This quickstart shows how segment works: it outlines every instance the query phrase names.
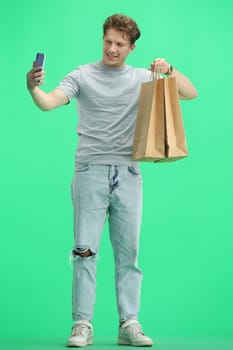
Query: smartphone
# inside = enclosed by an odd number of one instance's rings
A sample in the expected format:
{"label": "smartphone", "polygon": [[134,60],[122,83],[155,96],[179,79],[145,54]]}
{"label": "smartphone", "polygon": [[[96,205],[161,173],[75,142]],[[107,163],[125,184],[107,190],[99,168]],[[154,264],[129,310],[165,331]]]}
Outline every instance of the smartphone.
{"label": "smartphone", "polygon": [[[45,59],[46,55],[43,53],[37,53],[36,57],[35,66],[35,67],[39,67],[41,66],[43,67],[45,63]],[[42,71],[42,69],[38,69],[38,70],[35,71],[38,72]],[[42,80],[37,80],[38,83],[42,82],[40,81]]]}
{"label": "smartphone", "polygon": [[38,66],[44,66],[45,62],[45,57],[47,56],[43,53],[37,53],[36,58],[36,62],[35,64],[36,68]]}

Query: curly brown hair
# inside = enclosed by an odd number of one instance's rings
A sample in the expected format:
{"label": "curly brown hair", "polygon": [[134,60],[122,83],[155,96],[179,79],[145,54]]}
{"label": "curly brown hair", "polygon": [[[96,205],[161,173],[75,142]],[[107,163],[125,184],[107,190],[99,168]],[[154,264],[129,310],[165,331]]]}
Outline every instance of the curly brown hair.
{"label": "curly brown hair", "polygon": [[140,37],[141,34],[139,29],[135,21],[131,18],[127,16],[120,14],[115,14],[110,16],[105,20],[105,21],[103,25],[103,34],[105,35],[107,31],[108,30],[112,28],[113,28],[126,34],[126,35],[129,39],[131,44],[134,44],[136,40]]}

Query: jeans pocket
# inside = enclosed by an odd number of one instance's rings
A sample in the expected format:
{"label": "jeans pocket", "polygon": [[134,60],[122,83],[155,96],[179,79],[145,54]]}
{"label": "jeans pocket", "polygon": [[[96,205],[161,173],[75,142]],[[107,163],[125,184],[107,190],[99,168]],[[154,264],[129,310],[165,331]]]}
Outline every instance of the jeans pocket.
{"label": "jeans pocket", "polygon": [[133,175],[140,175],[140,170],[136,168],[133,166],[128,166],[128,170],[130,174],[131,173]]}
{"label": "jeans pocket", "polygon": [[88,164],[80,163],[76,163],[75,169],[76,173],[80,173],[85,172],[90,168],[90,165]]}

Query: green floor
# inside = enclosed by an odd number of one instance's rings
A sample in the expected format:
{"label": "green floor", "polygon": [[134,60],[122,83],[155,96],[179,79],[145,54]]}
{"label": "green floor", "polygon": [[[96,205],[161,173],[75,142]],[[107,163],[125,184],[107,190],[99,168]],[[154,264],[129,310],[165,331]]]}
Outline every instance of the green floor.
{"label": "green floor", "polygon": [[[233,339],[218,339],[220,338],[212,339],[197,339],[159,338],[156,339],[152,349],[161,350],[233,350]],[[48,339],[50,340],[42,339],[29,340],[23,339],[10,341],[9,339],[5,339],[0,342],[0,349],[5,350],[58,350],[66,348],[65,343],[63,339]],[[110,350],[139,349],[138,347],[119,346],[115,343],[115,339],[103,339],[97,338],[94,345],[85,348],[87,349],[94,350]]]}

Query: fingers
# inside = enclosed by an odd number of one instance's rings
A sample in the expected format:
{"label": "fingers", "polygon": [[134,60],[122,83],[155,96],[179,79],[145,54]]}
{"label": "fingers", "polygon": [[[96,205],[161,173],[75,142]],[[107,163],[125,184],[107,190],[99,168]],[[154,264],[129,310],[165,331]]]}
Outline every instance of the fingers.
{"label": "fingers", "polygon": [[150,70],[153,71],[164,74],[168,72],[170,64],[163,58],[158,58],[156,59],[152,62],[150,66]]}
{"label": "fingers", "polygon": [[33,87],[38,86],[44,84],[45,82],[44,80],[45,74],[43,70],[43,67],[41,66],[35,67],[35,65],[27,75],[27,83],[29,88],[35,88]]}

